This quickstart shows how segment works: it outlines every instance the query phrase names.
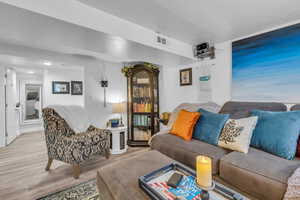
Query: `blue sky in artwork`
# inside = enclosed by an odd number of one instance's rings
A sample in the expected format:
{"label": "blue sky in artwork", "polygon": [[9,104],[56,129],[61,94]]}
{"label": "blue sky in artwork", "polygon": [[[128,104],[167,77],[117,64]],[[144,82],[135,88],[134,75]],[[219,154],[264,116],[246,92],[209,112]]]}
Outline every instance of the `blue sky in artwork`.
{"label": "blue sky in artwork", "polygon": [[232,75],[233,81],[232,95],[234,100],[267,101],[300,102],[300,24],[295,25],[273,31],[234,42],[232,47],[233,69]]}

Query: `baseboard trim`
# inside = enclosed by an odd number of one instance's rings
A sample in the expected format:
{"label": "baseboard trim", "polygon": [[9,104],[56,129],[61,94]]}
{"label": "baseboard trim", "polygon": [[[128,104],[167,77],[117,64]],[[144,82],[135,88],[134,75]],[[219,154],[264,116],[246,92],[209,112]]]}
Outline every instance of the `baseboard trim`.
{"label": "baseboard trim", "polygon": [[44,128],[41,126],[37,126],[39,127],[22,127],[20,130],[20,134],[22,134],[30,132],[44,131]]}

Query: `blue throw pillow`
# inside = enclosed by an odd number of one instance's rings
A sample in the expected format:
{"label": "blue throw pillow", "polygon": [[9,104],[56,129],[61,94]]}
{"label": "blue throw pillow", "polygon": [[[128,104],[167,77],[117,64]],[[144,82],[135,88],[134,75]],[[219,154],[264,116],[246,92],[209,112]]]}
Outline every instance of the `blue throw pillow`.
{"label": "blue throw pillow", "polygon": [[229,115],[227,114],[222,114],[214,113],[207,111],[203,109],[199,109],[198,112],[202,113],[201,114],[199,119],[194,128],[193,138],[196,139],[200,140],[213,145],[217,145],[220,134],[225,124],[229,117]]}
{"label": "blue throw pillow", "polygon": [[289,160],[294,159],[296,152],[297,145],[297,141],[299,136],[300,126],[300,111],[280,112],[263,111],[259,110],[254,110],[250,112],[252,116],[258,116],[258,121],[251,140],[251,146],[260,149],[278,156]]}

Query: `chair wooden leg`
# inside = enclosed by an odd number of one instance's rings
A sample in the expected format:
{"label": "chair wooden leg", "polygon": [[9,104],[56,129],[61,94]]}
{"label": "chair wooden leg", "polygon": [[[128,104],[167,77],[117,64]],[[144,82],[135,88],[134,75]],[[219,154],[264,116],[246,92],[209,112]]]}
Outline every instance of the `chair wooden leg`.
{"label": "chair wooden leg", "polygon": [[105,155],[106,159],[110,159],[109,158],[111,154],[110,155],[110,150],[108,148],[105,152]]}
{"label": "chair wooden leg", "polygon": [[78,179],[80,174],[80,166],[78,164],[74,164],[73,167],[73,175],[75,179]]}
{"label": "chair wooden leg", "polygon": [[48,158],[48,162],[46,167],[45,170],[48,171],[49,171],[51,165],[53,161],[53,159],[52,158]]}

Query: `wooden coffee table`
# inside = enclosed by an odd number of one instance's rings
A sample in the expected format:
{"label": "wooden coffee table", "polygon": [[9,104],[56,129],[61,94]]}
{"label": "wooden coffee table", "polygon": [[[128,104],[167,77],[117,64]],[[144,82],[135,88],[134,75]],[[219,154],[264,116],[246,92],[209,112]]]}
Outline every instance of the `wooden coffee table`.
{"label": "wooden coffee table", "polygon": [[[97,184],[101,200],[147,200],[151,198],[139,187],[138,180],[139,177],[149,173],[166,165],[176,162],[172,159],[164,155],[157,151],[153,150],[148,151],[139,153],[135,155],[119,161],[113,163],[105,166],[101,168],[97,171]],[[249,196],[245,195],[249,198],[250,200]]]}

